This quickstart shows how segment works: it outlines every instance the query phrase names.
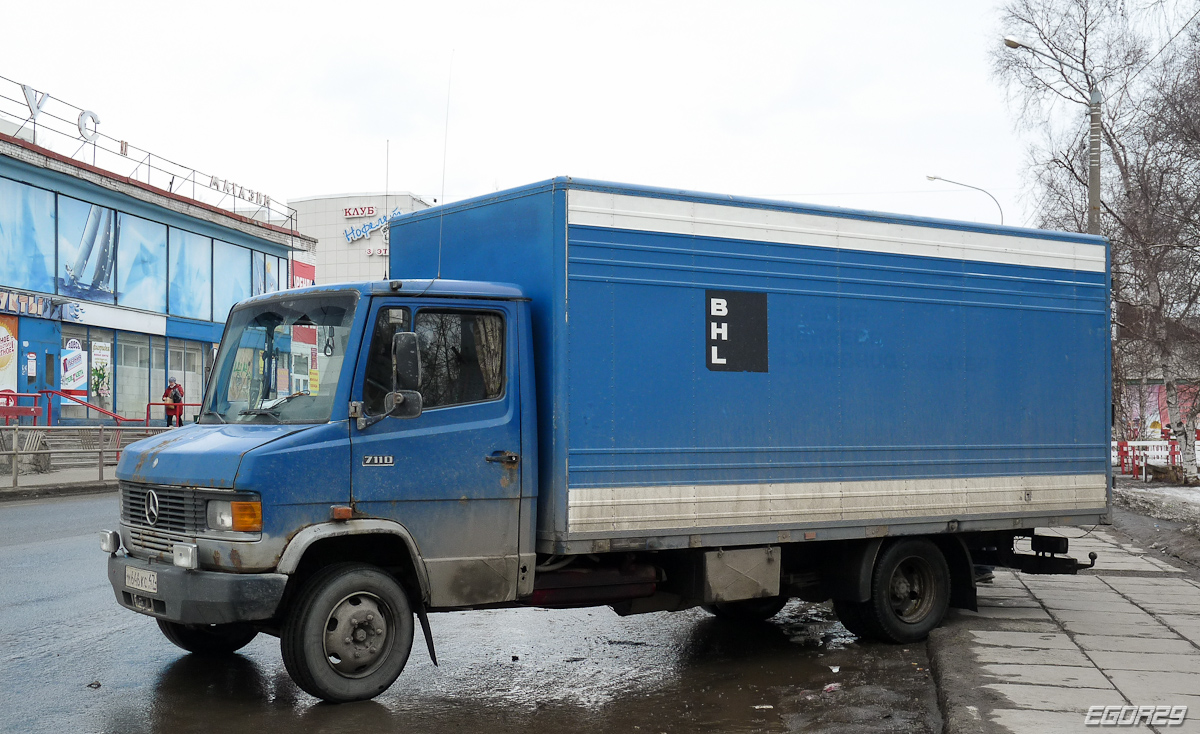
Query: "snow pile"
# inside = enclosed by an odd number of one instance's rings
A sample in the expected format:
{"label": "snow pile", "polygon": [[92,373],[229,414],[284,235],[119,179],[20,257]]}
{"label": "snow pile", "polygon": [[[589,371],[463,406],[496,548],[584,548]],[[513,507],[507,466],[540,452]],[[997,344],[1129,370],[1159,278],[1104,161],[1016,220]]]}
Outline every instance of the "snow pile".
{"label": "snow pile", "polygon": [[1200,536],[1200,488],[1177,486],[1156,486],[1152,484],[1121,483],[1114,489],[1113,498],[1115,504],[1140,514],[1176,522],[1183,524],[1182,531],[1195,536]]}

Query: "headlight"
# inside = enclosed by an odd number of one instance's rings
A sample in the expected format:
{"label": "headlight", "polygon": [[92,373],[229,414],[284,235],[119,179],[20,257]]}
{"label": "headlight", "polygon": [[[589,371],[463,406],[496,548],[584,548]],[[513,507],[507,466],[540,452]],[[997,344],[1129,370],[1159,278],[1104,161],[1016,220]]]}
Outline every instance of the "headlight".
{"label": "headlight", "polygon": [[257,501],[238,501],[208,500],[207,505],[207,524],[210,529],[217,530],[229,530],[239,532],[259,532],[262,528],[262,518],[261,503]]}

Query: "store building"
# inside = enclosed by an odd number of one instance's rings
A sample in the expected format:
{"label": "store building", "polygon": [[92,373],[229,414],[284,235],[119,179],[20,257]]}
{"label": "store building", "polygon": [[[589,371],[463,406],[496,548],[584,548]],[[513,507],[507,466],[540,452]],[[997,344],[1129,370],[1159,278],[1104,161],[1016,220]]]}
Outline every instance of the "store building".
{"label": "store building", "polygon": [[427,208],[429,204],[417,196],[407,193],[344,194],[291,199],[287,205],[296,211],[297,230],[317,241],[313,254],[318,284],[387,279],[388,275],[387,223],[393,218],[416,210]]}
{"label": "store building", "polygon": [[[310,264],[290,265],[294,252],[306,256],[317,242],[269,219],[260,221],[180,193],[174,183],[157,186],[115,173],[30,142],[37,137],[0,134],[0,389],[23,393],[56,390],[127,418],[144,418],[148,403],[161,401],[169,375],[183,384],[186,402],[199,402],[224,322],[232,306],[243,298],[289,287],[293,278],[310,282],[316,278]],[[104,415],[56,394],[48,396],[56,424],[102,420]],[[233,185],[234,196],[261,202],[266,197]],[[230,182],[204,178],[205,187],[230,190]],[[88,141],[84,117],[80,114],[80,133]],[[298,355],[308,350],[293,344]],[[122,141],[120,155],[129,154]]]}

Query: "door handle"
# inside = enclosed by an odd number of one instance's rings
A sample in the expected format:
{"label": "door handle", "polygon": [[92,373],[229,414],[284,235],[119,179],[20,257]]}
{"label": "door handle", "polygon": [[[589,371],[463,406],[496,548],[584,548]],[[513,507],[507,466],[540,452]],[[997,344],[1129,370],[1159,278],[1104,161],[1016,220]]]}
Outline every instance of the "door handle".
{"label": "door handle", "polygon": [[514,466],[518,464],[520,460],[520,455],[510,452],[505,451],[503,452],[496,452],[484,458],[488,462],[500,463],[507,466]]}

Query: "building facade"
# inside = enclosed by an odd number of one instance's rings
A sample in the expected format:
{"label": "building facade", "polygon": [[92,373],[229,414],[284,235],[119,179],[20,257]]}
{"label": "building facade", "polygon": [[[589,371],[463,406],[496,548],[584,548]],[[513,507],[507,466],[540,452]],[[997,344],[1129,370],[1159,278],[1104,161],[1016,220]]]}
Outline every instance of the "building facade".
{"label": "building facade", "polygon": [[393,217],[430,206],[423,199],[408,193],[365,193],[311,197],[289,200],[287,205],[296,211],[297,231],[316,240],[313,256],[318,284],[378,280],[388,278],[388,262],[387,224]]}
{"label": "building facade", "polygon": [[[50,403],[55,422],[107,420],[104,410],[129,418],[144,418],[149,403],[160,402],[170,375],[183,385],[186,402],[201,402],[206,376],[230,309],[242,298],[290,287],[295,270],[289,262],[292,253],[309,251],[316,242],[277,224],[259,221],[89,165],[23,139],[0,133],[0,392],[39,393]],[[103,410],[92,410],[62,395],[73,396]],[[306,265],[298,276],[311,281],[311,267]],[[162,407],[151,411],[161,420]]]}

